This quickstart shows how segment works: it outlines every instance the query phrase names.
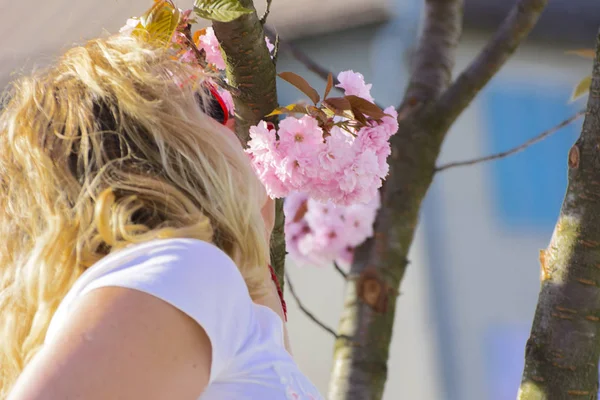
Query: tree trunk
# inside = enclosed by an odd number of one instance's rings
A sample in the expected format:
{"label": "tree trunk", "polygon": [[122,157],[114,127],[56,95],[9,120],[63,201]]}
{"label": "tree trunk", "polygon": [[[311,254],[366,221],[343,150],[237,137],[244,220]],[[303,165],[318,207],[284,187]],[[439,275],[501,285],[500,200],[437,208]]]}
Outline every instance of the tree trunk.
{"label": "tree trunk", "polygon": [[524,373],[518,396],[519,400],[598,399],[598,362],[600,354],[600,103],[600,33],[597,42],[597,51],[593,69],[593,77],[585,120],[580,137],[570,150],[568,156],[569,181],[565,198],[551,241],[547,249],[540,252],[541,274],[541,289],[530,337],[527,343]]}
{"label": "tree trunk", "polygon": [[350,273],[351,280],[346,289],[344,308],[337,333],[353,340],[340,338],[336,341],[329,395],[330,400],[378,400],[382,398],[387,374],[387,364],[394,320],[396,297],[408,262],[407,257],[417,225],[421,203],[434,177],[435,165],[443,141],[451,125],[476,95],[503,65],[534,26],[548,0],[524,0],[518,1],[496,33],[479,55],[447,90],[454,64],[454,52],[462,27],[462,0],[426,0],[426,17],[423,33],[417,50],[415,66],[399,114],[399,131],[392,139],[392,153],[389,159],[390,173],[382,191],[382,207],[377,217],[374,237],[358,249]]}
{"label": "tree trunk", "polygon": [[229,84],[240,91],[234,97],[236,112],[236,132],[245,144],[249,140],[248,131],[250,126],[254,125],[278,107],[276,87],[276,73],[275,64],[271,58],[266,44],[263,26],[257,15],[252,0],[238,0],[246,8],[254,10],[254,12],[242,16],[231,22],[214,22],[213,27],[224,53],[224,58],[227,66],[226,71]]}
{"label": "tree trunk", "polygon": [[339,326],[339,334],[352,338],[351,342],[342,338],[336,341],[329,399],[381,399],[387,377],[387,368],[398,290],[407,265],[407,258],[417,224],[421,203],[433,179],[435,164],[445,133],[432,123],[431,104],[449,84],[454,63],[454,49],[458,43],[462,26],[463,0],[427,0],[426,21],[416,57],[413,74],[405,95],[405,100],[400,112],[398,133],[391,140],[390,172],[382,192],[382,206],[375,221],[374,238],[358,249],[349,276],[353,280],[346,288],[344,307]]}
{"label": "tree trunk", "polygon": [[[245,144],[249,139],[249,128],[257,123],[278,107],[276,87],[276,73],[275,64],[271,57],[266,45],[263,25],[258,17],[252,0],[238,0],[246,8],[254,10],[254,12],[242,16],[231,22],[214,22],[213,27],[224,53],[224,58],[227,66],[226,71],[229,84],[239,91],[233,95],[236,112],[236,132],[241,141]],[[276,204],[276,220],[271,239],[271,261],[281,285],[283,286],[285,257],[284,218],[281,199]]]}

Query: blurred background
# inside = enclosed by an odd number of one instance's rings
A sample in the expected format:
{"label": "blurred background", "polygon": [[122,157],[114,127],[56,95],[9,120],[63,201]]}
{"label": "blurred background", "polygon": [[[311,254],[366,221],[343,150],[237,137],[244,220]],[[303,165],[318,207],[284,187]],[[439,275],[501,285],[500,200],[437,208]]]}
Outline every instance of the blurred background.
{"label": "blurred background", "polygon": [[[523,368],[524,348],[533,316],[539,288],[538,250],[547,247],[566,187],[566,154],[577,136],[582,122],[577,122],[524,152],[498,161],[440,172],[427,196],[398,303],[385,400],[514,400]],[[566,50],[593,47],[600,22],[600,3],[587,0],[552,0],[535,31],[453,127],[443,148],[440,164],[504,151],[561,122],[585,106],[584,101],[568,103],[573,86],[591,70],[591,61],[565,54]],[[408,74],[408,63],[422,16],[422,0],[273,0],[269,26],[327,69],[336,72],[348,69],[362,72],[373,85],[373,95],[381,105],[400,104]],[[118,31],[128,17],[140,14],[151,5],[151,0],[50,0],[0,0],[0,84],[3,88],[16,75],[49,62],[63,50],[86,39]],[[290,328],[295,356],[303,369],[325,394],[332,364],[333,338],[306,318],[288,294]],[[288,262],[290,276],[305,305],[330,326],[336,328],[342,305],[344,283],[333,269],[299,268]],[[514,2],[505,0],[466,0],[464,35],[457,54],[457,72],[471,60],[494,32]],[[288,54],[281,53],[277,70],[298,72],[322,92],[325,84]],[[293,87],[279,81],[280,101],[284,105],[303,98]],[[189,8],[193,0],[177,0],[179,7]],[[265,9],[262,1],[256,0],[259,10]]]}

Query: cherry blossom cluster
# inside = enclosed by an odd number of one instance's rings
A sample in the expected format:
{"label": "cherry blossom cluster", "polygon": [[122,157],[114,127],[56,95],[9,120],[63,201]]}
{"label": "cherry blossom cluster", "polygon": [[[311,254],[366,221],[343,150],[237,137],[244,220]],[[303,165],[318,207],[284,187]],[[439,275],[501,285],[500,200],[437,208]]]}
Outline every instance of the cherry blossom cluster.
{"label": "cherry blossom cluster", "polygon": [[[350,114],[346,113],[347,117],[341,116],[333,116],[324,123],[313,115],[305,115],[300,118],[289,116],[280,121],[278,131],[263,121],[249,129],[250,139],[247,151],[250,155],[256,172],[272,198],[285,197],[296,191],[307,193],[311,198],[325,203],[329,201],[341,205],[346,205],[369,202],[376,196],[377,192],[388,172],[387,158],[390,153],[389,139],[398,130],[397,113],[392,106],[383,111],[384,115],[379,120],[371,119],[367,120],[360,126],[355,125]],[[339,74],[338,79],[347,96],[355,96],[371,102],[370,85],[365,84],[363,76],[352,71],[346,71]]]}
{"label": "cherry blossom cluster", "polygon": [[366,204],[355,204],[348,206],[336,205],[330,202],[322,203],[310,198],[304,193],[294,192],[289,194],[284,203],[286,248],[293,261],[300,265],[314,265],[318,266],[327,265],[335,262],[344,267],[350,266],[353,258],[354,248],[373,235],[373,225],[380,202],[379,194]]}

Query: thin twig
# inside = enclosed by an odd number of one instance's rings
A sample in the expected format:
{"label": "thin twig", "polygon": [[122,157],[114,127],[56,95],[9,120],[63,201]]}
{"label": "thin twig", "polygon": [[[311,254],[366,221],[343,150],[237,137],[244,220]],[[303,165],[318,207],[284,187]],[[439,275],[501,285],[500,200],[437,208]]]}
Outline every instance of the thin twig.
{"label": "thin twig", "polygon": [[[271,37],[276,37],[279,44],[277,47],[278,51],[280,50],[289,52],[292,56],[309,70],[327,82],[330,72],[333,78],[334,89],[343,94],[345,94],[344,88],[338,87],[340,83],[335,74],[318,64],[309,56],[292,43],[288,41],[283,40],[267,28],[265,28],[265,33]],[[375,103],[380,109],[384,109],[381,104]]]}
{"label": "thin twig", "polygon": [[272,56],[273,62],[276,66],[278,60],[280,43],[280,36],[277,34],[275,37],[274,50]]}
{"label": "thin twig", "polygon": [[[292,43],[290,41],[284,40],[280,38],[279,43],[280,50],[286,51],[290,53],[295,59],[301,63],[308,69],[320,77],[327,82],[328,76],[331,72],[320,65],[314,61],[305,53]],[[272,38],[278,36],[269,29],[265,27],[265,33]],[[340,83],[337,79],[335,74],[332,74],[333,76],[334,85],[338,85]],[[339,88],[335,88],[340,91],[343,92],[343,89]]]}
{"label": "thin twig", "polygon": [[265,24],[268,16],[270,12],[270,8],[271,6],[272,0],[266,0],[266,9],[264,13],[260,19],[260,23],[263,25]]}
{"label": "thin twig", "polygon": [[445,164],[436,168],[436,172],[438,172],[451,168],[471,165],[503,158],[525,150],[528,147],[544,139],[573,122],[585,114],[585,110],[581,110],[574,115],[555,126],[545,131],[533,138],[512,149],[499,153],[479,158]]}
{"label": "thin twig", "polygon": [[343,335],[339,335],[331,328],[324,323],[320,321],[317,317],[304,306],[298,296],[290,279],[289,275],[286,270],[285,275],[289,292],[292,295],[301,311],[311,320],[334,337],[336,339],[345,339],[352,340],[347,336]]}
{"label": "thin twig", "polygon": [[340,266],[334,260],[333,265],[334,267],[339,274],[346,280],[348,279],[348,274],[340,268]]}

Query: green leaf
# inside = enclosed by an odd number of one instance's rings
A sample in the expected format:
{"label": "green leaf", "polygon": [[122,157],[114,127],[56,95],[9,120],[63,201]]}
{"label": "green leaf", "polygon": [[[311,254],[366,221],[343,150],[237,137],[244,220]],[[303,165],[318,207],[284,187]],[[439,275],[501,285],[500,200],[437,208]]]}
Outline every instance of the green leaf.
{"label": "green leaf", "polygon": [[333,86],[333,77],[332,73],[329,73],[328,75],[326,88],[324,93],[323,98],[326,99],[330,92]]}
{"label": "green leaf", "polygon": [[164,45],[170,45],[172,37],[180,22],[181,16],[179,11],[170,1],[164,0],[157,0],[154,4],[140,19],[139,29],[135,29],[132,34],[135,35],[147,35],[150,40],[161,42]]}
{"label": "green leaf", "polygon": [[372,103],[367,100],[357,96],[352,95],[344,96],[350,103],[352,108],[352,112],[356,115],[357,112],[361,112],[360,113],[375,119],[380,119],[387,115],[376,105]]}
{"label": "green leaf", "polygon": [[266,116],[267,117],[284,114],[294,114],[298,113],[305,114],[309,114],[309,112],[306,105],[296,104],[290,104],[290,105],[283,107],[279,107]]}
{"label": "green leaf", "polygon": [[343,97],[339,97],[335,98],[330,98],[323,101],[322,104],[328,109],[332,111],[336,115],[342,116],[346,113],[343,112],[352,110],[352,106],[349,100]]}
{"label": "green leaf", "polygon": [[308,96],[315,105],[320,101],[320,97],[318,93],[305,79],[298,75],[292,72],[282,72],[278,74],[278,76],[294,86]]}
{"label": "green leaf", "polygon": [[574,89],[570,100],[573,101],[587,94],[588,94],[591,84],[592,76],[590,75],[584,78],[578,83]]}
{"label": "green leaf", "polygon": [[194,11],[199,17],[213,21],[224,22],[230,22],[244,15],[252,13],[254,10],[245,7],[237,0],[196,0],[194,4]]}
{"label": "green leaf", "polygon": [[594,59],[595,57],[595,50],[593,49],[577,49],[579,50],[574,50],[568,51],[565,53],[570,54],[577,55],[584,58],[590,59]]}

